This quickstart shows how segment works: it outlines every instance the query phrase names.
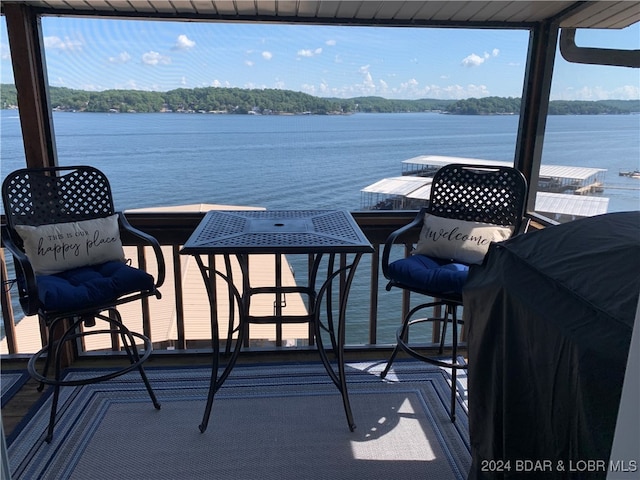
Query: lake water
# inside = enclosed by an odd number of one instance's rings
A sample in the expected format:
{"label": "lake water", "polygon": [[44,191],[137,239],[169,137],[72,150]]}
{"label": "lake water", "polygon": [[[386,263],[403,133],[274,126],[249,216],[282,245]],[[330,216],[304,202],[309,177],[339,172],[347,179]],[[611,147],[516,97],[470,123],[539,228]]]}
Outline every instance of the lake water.
{"label": "lake water", "polygon": [[[252,205],[273,209],[300,208],[360,208],[362,188],[384,177],[401,175],[401,161],[423,154],[446,155],[512,161],[519,118],[515,116],[456,116],[436,114],[359,114],[348,116],[247,116],[192,114],[104,114],[55,112],[53,116],[60,164],[92,164],[109,175],[118,209],[197,203]],[[604,193],[611,198],[610,211],[637,209],[640,181],[617,176],[619,170],[640,169],[640,115],[617,116],[554,116],[549,118],[547,138],[543,153],[546,164],[608,168],[606,183],[637,190],[612,190]],[[1,115],[2,129],[1,157],[3,174],[25,164],[17,111],[5,111]]]}
{"label": "lake water", "polygon": [[[382,178],[401,175],[401,161],[420,155],[429,154],[512,161],[514,156],[518,116],[455,116],[432,113],[414,114],[359,114],[347,116],[247,116],[195,114],[110,114],[54,112],[53,117],[59,161],[61,165],[90,164],[104,171],[110,179],[117,209],[125,209],[197,203],[248,205],[273,209],[312,209],[341,208],[358,211],[361,204],[361,189]],[[553,116],[548,118],[543,160],[546,164],[607,168],[604,195],[610,198],[609,211],[637,210],[640,206],[640,180],[618,176],[619,170],[640,170],[640,115],[614,116]],[[0,112],[1,136],[0,147],[2,176],[25,165],[18,112],[4,110]],[[399,311],[399,295],[381,290],[379,342],[392,342],[398,319],[392,316]],[[367,312],[355,311],[349,315],[347,342],[364,342],[362,332],[366,331]],[[365,299],[370,289],[366,276],[353,285],[351,305],[358,305],[358,295]],[[368,267],[365,260],[361,267],[365,272]]]}

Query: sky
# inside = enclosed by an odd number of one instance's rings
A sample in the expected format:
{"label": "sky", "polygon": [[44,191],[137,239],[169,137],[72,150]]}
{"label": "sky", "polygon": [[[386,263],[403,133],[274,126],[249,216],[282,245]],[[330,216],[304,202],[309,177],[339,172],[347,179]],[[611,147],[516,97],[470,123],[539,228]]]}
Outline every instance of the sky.
{"label": "sky", "polygon": [[[396,99],[457,99],[488,96],[521,97],[528,40],[528,31],[437,29],[385,27],[354,27],[176,22],[161,22],[44,17],[42,21],[49,85],[84,90],[131,89],[153,91],[203,87],[271,88],[298,91],[321,97],[351,98],[361,96],[377,96]],[[569,64],[557,53],[551,100],[640,99],[640,69]],[[640,22],[622,31],[587,30],[577,32],[576,43],[580,46],[640,49]],[[4,17],[0,23],[0,83],[14,83]]]}

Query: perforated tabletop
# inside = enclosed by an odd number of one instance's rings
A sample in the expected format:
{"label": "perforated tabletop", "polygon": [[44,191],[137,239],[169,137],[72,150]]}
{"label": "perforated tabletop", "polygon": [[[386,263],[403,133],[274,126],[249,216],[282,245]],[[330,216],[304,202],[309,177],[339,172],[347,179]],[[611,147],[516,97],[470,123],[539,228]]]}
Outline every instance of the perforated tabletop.
{"label": "perforated tabletop", "polygon": [[295,210],[223,211],[215,210],[207,213],[180,252],[184,254],[212,254],[307,253],[369,253],[374,250],[349,212],[337,210]]}

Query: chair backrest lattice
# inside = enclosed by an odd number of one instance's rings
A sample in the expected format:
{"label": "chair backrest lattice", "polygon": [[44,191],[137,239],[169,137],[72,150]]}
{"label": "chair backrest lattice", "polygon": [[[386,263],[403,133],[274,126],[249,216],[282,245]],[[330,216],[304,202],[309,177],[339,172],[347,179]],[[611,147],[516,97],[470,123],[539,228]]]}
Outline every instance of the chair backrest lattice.
{"label": "chair backrest lattice", "polygon": [[527,187],[525,177],[514,168],[489,166],[472,166],[457,164],[451,164],[439,169],[434,176],[431,188],[429,205],[427,211],[433,215],[460,220],[486,223],[505,226],[515,226],[517,231],[523,218]]}
{"label": "chair backrest lattice", "polygon": [[110,185],[105,175],[95,168],[86,166],[72,166],[68,167],[56,167],[37,169],[23,169],[10,173],[3,182],[2,191],[5,212],[9,226],[20,225],[38,225],[79,221],[105,217],[115,213]]}

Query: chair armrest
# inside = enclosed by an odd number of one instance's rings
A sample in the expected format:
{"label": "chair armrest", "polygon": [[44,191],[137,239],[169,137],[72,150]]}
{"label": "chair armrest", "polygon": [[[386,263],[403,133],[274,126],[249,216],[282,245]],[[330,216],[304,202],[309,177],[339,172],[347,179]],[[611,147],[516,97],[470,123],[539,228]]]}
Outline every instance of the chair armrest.
{"label": "chair armrest", "polygon": [[16,244],[10,234],[9,228],[3,226],[1,235],[2,241],[2,246],[8,250],[12,255],[14,260],[14,265],[19,295],[19,301],[25,315],[28,316],[37,314],[40,306],[40,302],[38,294],[37,279],[30,261],[26,255]]}
{"label": "chair armrest", "polygon": [[123,212],[118,212],[120,224],[121,228],[130,234],[142,240],[153,248],[157,264],[157,276],[155,284],[156,289],[160,287],[164,283],[165,277],[165,265],[164,256],[159,243],[156,238],[130,225]]}
{"label": "chair armrest", "polygon": [[384,277],[390,280],[392,279],[388,275],[388,271],[389,259],[392,246],[394,245],[399,237],[410,230],[422,224],[427,207],[423,207],[418,213],[412,222],[392,232],[386,239],[383,251],[382,260],[382,269]]}

